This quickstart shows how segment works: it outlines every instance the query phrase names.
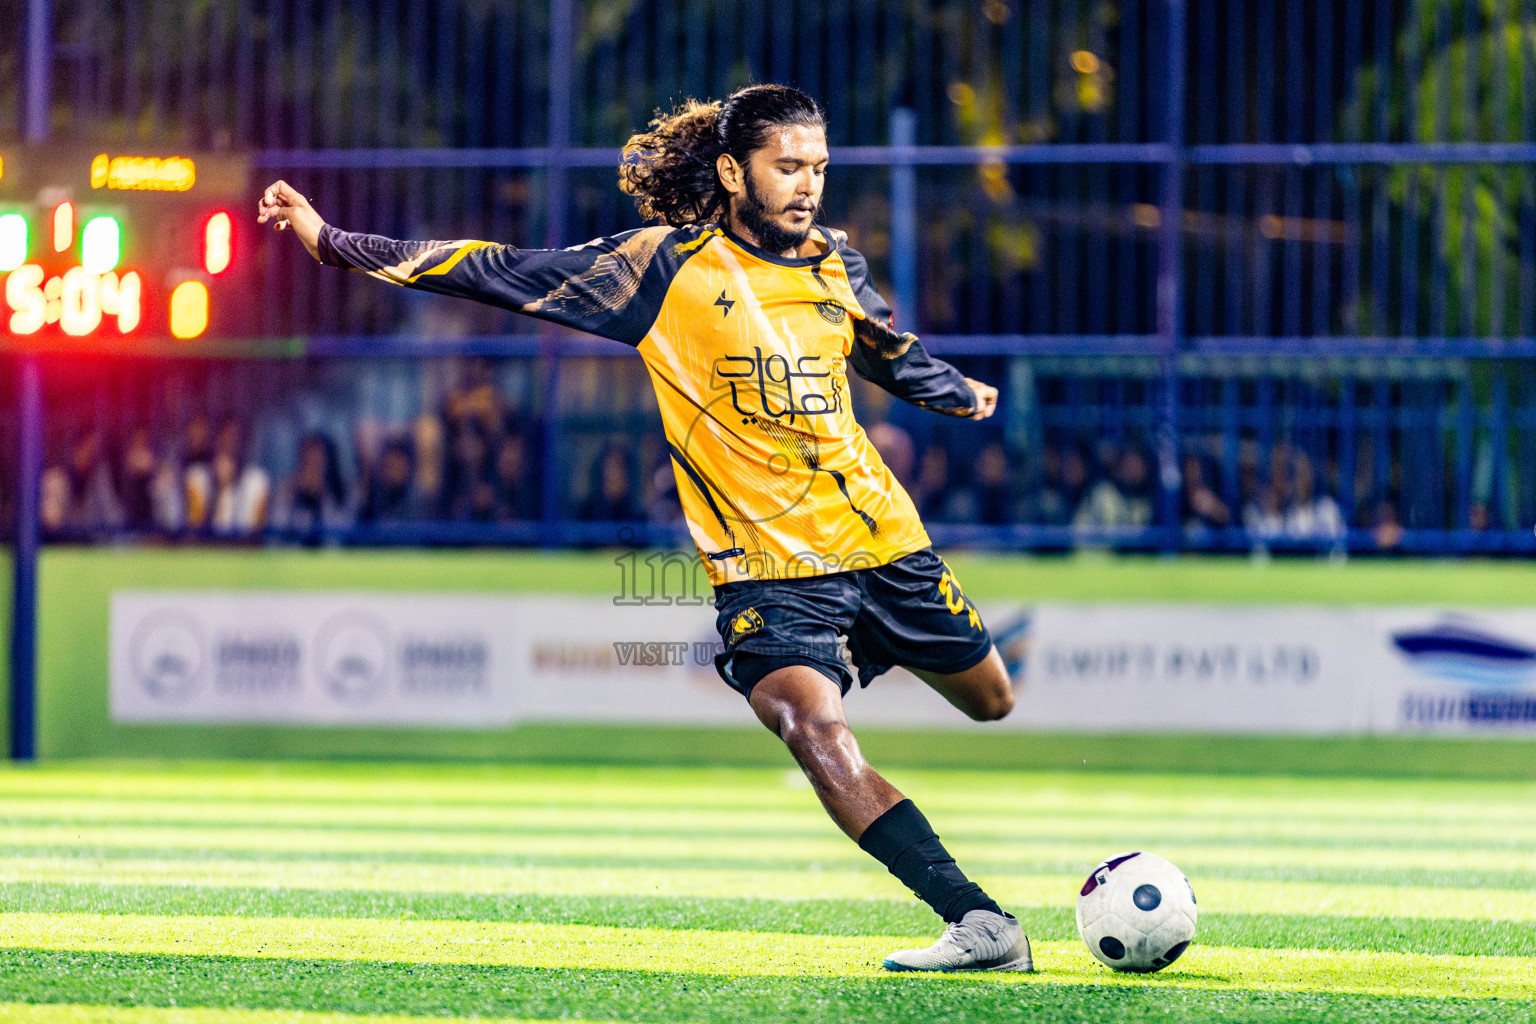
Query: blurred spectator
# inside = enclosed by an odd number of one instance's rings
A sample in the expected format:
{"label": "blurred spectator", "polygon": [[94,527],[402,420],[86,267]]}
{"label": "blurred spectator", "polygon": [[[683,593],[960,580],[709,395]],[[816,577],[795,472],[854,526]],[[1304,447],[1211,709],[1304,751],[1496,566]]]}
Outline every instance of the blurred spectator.
{"label": "blurred spectator", "polygon": [[652,476],[651,496],[647,508],[647,521],[654,525],[667,526],[679,526],[683,521],[683,514],[677,489],[676,474],[669,459],[657,464]]}
{"label": "blurred spectator", "polygon": [[410,442],[402,437],[385,441],[376,468],[371,474],[367,490],[359,515],[359,521],[383,525],[394,525],[419,521],[432,518],[431,511],[420,498],[416,488],[416,469]]}
{"label": "blurred spectator", "polygon": [[44,532],[51,535],[89,534],[121,528],[125,520],[124,511],[115,488],[109,459],[105,458],[103,437],[99,430],[91,428],[79,433],[70,448],[67,460],[63,465],[50,467],[44,472],[41,482],[39,513]]}
{"label": "blurred spectator", "polygon": [[1122,450],[1112,438],[1099,438],[1094,444],[1092,449],[1094,459],[1093,474],[1097,480],[1112,480],[1116,474],[1118,461]]}
{"label": "blurred spectator", "polygon": [[1038,462],[1039,475],[1030,504],[1025,514],[1024,521],[1041,525],[1056,525],[1053,513],[1061,501],[1061,451],[1055,444],[1047,442],[1041,448]]}
{"label": "blurred spectator", "polygon": [[224,536],[248,536],[262,532],[267,524],[271,491],[270,478],[264,469],[247,463],[244,433],[238,421],[232,418],[221,423],[215,442],[211,470],[211,486],[212,498],[208,526],[213,533]]}
{"label": "blurred spectator", "polygon": [[444,507],[447,475],[446,466],[445,434],[442,421],[435,415],[423,413],[412,422],[412,454],[415,465],[414,498],[426,518],[435,518],[441,514]]}
{"label": "blurred spectator", "polygon": [[887,422],[873,424],[866,432],[868,439],[897,480],[905,488],[911,488],[915,451],[911,437],[903,428]]}
{"label": "blurred spectator", "polygon": [[950,488],[948,451],[939,440],[934,440],[924,451],[920,461],[911,494],[920,516],[925,519],[938,519],[943,517],[951,495]]}
{"label": "blurred spectator", "polygon": [[1480,532],[1488,530],[1491,522],[1487,504],[1480,502],[1474,502],[1468,507],[1467,523],[1470,530]]}
{"label": "blurred spectator", "polygon": [[1303,451],[1295,450],[1292,459],[1292,500],[1285,513],[1284,531],[1288,536],[1300,538],[1339,538],[1346,532],[1342,513],[1336,501],[1329,495],[1315,495],[1314,468],[1311,460]]}
{"label": "blurred spectator", "polygon": [[206,414],[196,413],[188,422],[184,430],[180,454],[182,487],[181,522],[187,529],[196,532],[203,530],[208,525],[212,499],[212,425]]}
{"label": "blurred spectator", "polygon": [[334,444],[328,436],[312,432],[301,441],[296,471],[281,487],[274,510],[273,523],[278,529],[295,532],[311,539],[330,529],[337,529],[350,525],[351,517]]}
{"label": "blurred spectator", "polygon": [[628,454],[619,444],[608,444],[594,463],[594,478],[589,496],[581,510],[580,518],[595,521],[623,521],[639,519],[640,515],[634,501]]}
{"label": "blurred spectator", "polygon": [[1087,457],[1082,446],[1074,442],[1059,448],[1049,444],[1044,447],[1041,457],[1042,475],[1041,487],[1035,501],[1034,521],[1042,525],[1064,526],[1071,522],[1089,483],[1089,470]]}
{"label": "blurred spectator", "polygon": [[1283,486],[1278,482],[1272,482],[1261,490],[1257,498],[1244,506],[1243,513],[1243,525],[1250,535],[1259,539],[1272,539],[1281,535],[1285,528],[1285,494]]}
{"label": "blurred spectator", "polygon": [[150,432],[147,427],[139,426],[131,430],[122,454],[119,478],[125,526],[130,530],[147,531],[158,525],[160,518],[156,513],[156,479],[160,468],[153,449]]}
{"label": "blurred spectator", "polygon": [[462,517],[470,521],[483,523],[494,521],[497,513],[497,497],[495,485],[491,479],[483,478],[475,482],[471,490],[468,512]]}
{"label": "blurred spectator", "polygon": [[1396,547],[1402,540],[1404,532],[1399,520],[1395,496],[1388,495],[1375,503],[1372,515],[1372,534],[1377,546],[1384,549]]}
{"label": "blurred spectator", "polygon": [[[350,500],[359,512],[366,502],[373,474],[381,464],[385,443],[398,436],[387,422],[370,415],[365,415],[354,421],[350,428],[351,447],[350,452],[358,471],[358,476],[353,487],[349,488]],[[346,459],[338,449],[338,465],[345,467]]]}
{"label": "blurred spectator", "polygon": [[156,456],[150,429],[142,426],[133,429],[122,454],[120,466],[120,492],[124,507],[124,525],[131,530],[144,531],[156,530],[168,534],[178,533],[183,525],[183,488],[174,462]]}
{"label": "blurred spectator", "polygon": [[444,402],[444,416],[451,430],[455,431],[467,425],[476,425],[484,438],[492,437],[500,432],[505,417],[504,402],[495,387],[494,365],[489,358],[473,357],[463,361],[459,382],[448,393]]}
{"label": "blurred spectator", "polygon": [[1185,454],[1183,462],[1183,520],[1186,531],[1197,531],[1205,529],[1220,529],[1231,525],[1231,511],[1209,484],[1204,460],[1194,453]]}
{"label": "blurred spectator", "polygon": [[39,519],[45,537],[62,535],[70,526],[71,506],[69,485],[67,472],[57,467],[51,467],[43,473],[40,481],[39,504]]}
{"label": "blurred spectator", "polygon": [[1111,456],[1104,453],[1101,445],[1100,460],[1109,462],[1113,469],[1113,476],[1094,485],[1074,514],[1072,524],[1075,529],[1105,529],[1148,526],[1152,523],[1153,505],[1150,493],[1150,476],[1146,457],[1136,447],[1128,447]]}
{"label": "blurred spectator", "polygon": [[496,504],[494,489],[488,477],[490,442],[477,419],[466,419],[454,424],[446,491],[447,517],[458,521],[488,521],[493,518]]}
{"label": "blurred spectator", "polygon": [[975,521],[991,525],[1007,524],[1013,521],[1012,499],[1013,495],[1011,468],[1006,450],[1001,442],[993,441],[983,448],[977,459],[973,492],[976,509]]}
{"label": "blurred spectator", "polygon": [[[1246,501],[1243,510],[1243,525],[1252,537],[1262,540],[1271,540],[1282,535],[1286,528],[1286,516],[1292,494],[1292,487],[1287,445],[1282,442],[1271,448],[1267,481],[1259,488],[1255,482],[1256,493]],[[1255,481],[1257,480],[1256,458],[1253,470]]]}
{"label": "blurred spectator", "polygon": [[1246,522],[1249,506],[1256,506],[1262,502],[1264,489],[1259,468],[1261,458],[1260,445],[1253,438],[1244,438],[1239,441],[1238,450],[1238,510]]}
{"label": "blurred spectator", "polygon": [[526,442],[519,433],[508,433],[501,438],[497,446],[493,469],[493,480],[495,496],[494,519],[503,522],[536,520],[540,515],[537,481],[529,465]]}

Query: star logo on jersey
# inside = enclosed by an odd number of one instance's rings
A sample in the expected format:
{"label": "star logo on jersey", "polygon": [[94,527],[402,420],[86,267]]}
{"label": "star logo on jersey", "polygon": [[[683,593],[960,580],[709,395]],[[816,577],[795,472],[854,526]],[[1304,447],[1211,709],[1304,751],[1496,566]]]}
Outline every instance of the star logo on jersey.
{"label": "star logo on jersey", "polygon": [[723,288],[719,297],[715,300],[714,305],[722,307],[722,317],[728,316],[735,304],[736,300],[731,300],[726,297],[726,289]]}

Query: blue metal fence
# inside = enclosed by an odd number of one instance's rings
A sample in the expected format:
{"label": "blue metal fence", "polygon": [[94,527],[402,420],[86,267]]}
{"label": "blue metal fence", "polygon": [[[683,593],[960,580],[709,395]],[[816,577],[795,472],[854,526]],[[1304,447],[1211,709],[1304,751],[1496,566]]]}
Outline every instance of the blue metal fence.
{"label": "blue metal fence", "polygon": [[[761,80],[793,81],[826,104],[835,163],[825,212],[868,254],[901,319],[939,351],[1004,384],[1004,415],[951,446],[953,486],[976,490],[964,454],[996,438],[1009,462],[1010,522],[935,524],[941,537],[1048,547],[1089,536],[1030,504],[1062,451],[1108,443],[1137,449],[1150,464],[1153,522],[1100,537],[1139,547],[1335,546],[1241,528],[1277,448],[1339,504],[1353,549],[1528,550],[1536,511],[1536,472],[1528,465],[1536,318],[1536,0],[1209,0],[939,0],[757,4],[736,0],[421,0],[0,1],[0,10],[36,31],[0,39],[0,138],[26,133],[252,152],[259,174],[294,180],[335,223],[409,237],[475,237],[560,246],[639,223],[613,184],[618,145],[659,106]],[[542,477],[537,527],[426,524],[387,535],[401,540],[601,540],[577,514],[602,437],[631,428],[650,406],[570,409],[539,399],[594,371],[623,378],[617,346],[543,332],[512,314],[413,295],[315,268],[286,237],[263,236],[253,282],[266,299],[250,326],[252,354],[262,339],[295,338],[310,361],[386,356],[419,361],[378,387],[426,395],[440,355],[484,355],[526,365],[529,441]],[[242,395],[241,417],[290,438],[266,456],[274,480],[287,475],[308,413],[290,408],[291,387],[247,387],[246,379],[317,381],[356,363],[206,364],[196,395]],[[55,453],[89,423],[141,421],[111,383],[74,363],[67,371],[81,396],[50,399]],[[1229,525],[1188,531],[1184,471],[1199,464],[1229,512]],[[159,414],[174,437],[198,403],[164,397]],[[896,412],[892,423],[922,449],[933,427]],[[333,421],[359,412],[321,382],[303,393],[326,396]],[[330,430],[364,476],[353,425]],[[630,469],[640,505],[648,468],[638,453]],[[667,532],[634,522],[628,537]]]}

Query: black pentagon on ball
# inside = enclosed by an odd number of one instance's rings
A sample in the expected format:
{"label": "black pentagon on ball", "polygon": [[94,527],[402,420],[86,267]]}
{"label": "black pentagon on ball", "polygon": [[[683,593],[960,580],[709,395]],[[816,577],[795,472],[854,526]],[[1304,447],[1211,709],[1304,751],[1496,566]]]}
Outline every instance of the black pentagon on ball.
{"label": "black pentagon on ball", "polygon": [[1138,908],[1144,911],[1151,911],[1157,908],[1161,901],[1161,892],[1155,885],[1148,883],[1137,887],[1133,894],[1133,901]]}
{"label": "black pentagon on ball", "polygon": [[1103,936],[1099,942],[1099,947],[1103,954],[1111,959],[1118,960],[1123,958],[1125,954],[1125,948],[1122,942],[1112,936]]}
{"label": "black pentagon on ball", "polygon": [[1174,962],[1179,958],[1189,945],[1189,941],[1185,940],[1178,943],[1173,946],[1161,958],[1163,967]]}

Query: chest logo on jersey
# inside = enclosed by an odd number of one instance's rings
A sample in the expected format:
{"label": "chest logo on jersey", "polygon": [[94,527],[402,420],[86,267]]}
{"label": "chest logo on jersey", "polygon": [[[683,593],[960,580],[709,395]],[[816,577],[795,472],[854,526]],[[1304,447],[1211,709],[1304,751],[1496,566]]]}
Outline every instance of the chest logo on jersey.
{"label": "chest logo on jersey", "polygon": [[845,322],[847,315],[846,309],[834,299],[828,299],[821,302],[816,303],[815,307],[819,315],[830,324],[836,326],[841,325]]}
{"label": "chest logo on jersey", "polygon": [[729,386],[733,408],[747,420],[757,416],[766,416],[793,424],[796,417],[834,414],[840,411],[843,386],[832,368],[822,370],[822,356],[806,355],[797,357],[793,364],[783,355],[775,353],[764,356],[760,347],[754,347],[751,355],[723,355],[714,365],[715,374]]}
{"label": "chest logo on jersey", "polygon": [[722,287],[722,292],[713,304],[722,308],[722,318],[729,315],[736,301],[727,298],[726,289]]}

